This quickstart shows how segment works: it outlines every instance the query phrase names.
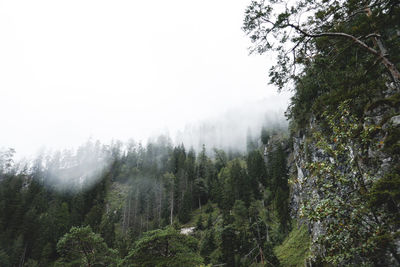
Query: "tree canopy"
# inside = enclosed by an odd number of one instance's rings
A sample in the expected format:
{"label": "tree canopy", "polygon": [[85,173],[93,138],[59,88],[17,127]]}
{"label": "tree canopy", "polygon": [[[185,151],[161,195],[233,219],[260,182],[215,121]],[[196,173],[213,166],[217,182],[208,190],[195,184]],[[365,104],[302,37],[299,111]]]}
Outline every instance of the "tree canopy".
{"label": "tree canopy", "polygon": [[100,235],[93,232],[89,225],[84,227],[72,227],[69,232],[64,235],[57,243],[57,250],[61,257],[57,263],[60,266],[110,266],[118,264],[117,257],[117,252],[107,247],[107,246],[103,239]]}
{"label": "tree canopy", "polygon": [[247,9],[243,28],[250,37],[254,44],[252,51],[262,53],[269,51],[274,51],[278,53],[278,61],[272,68],[270,74],[271,82],[281,89],[285,87],[290,80],[295,80],[304,69],[304,67],[312,62],[317,53],[321,53],[321,45],[328,46],[326,53],[338,53],[336,43],[343,43],[341,50],[354,46],[360,49],[360,53],[367,53],[372,59],[371,65],[382,65],[396,88],[400,90],[400,73],[397,65],[399,52],[399,23],[400,9],[398,1],[388,0],[331,0],[317,1],[303,0],[290,2],[273,0],[269,1],[259,0],[251,2]]}
{"label": "tree canopy", "polygon": [[178,233],[178,231],[171,227],[167,227],[166,229],[159,229],[144,233],[143,237],[136,242],[133,250],[129,254],[124,261],[124,264],[129,264],[129,266],[156,267],[171,266],[171,267],[194,266],[200,265],[203,261],[203,260],[197,252],[198,241],[192,237]]}

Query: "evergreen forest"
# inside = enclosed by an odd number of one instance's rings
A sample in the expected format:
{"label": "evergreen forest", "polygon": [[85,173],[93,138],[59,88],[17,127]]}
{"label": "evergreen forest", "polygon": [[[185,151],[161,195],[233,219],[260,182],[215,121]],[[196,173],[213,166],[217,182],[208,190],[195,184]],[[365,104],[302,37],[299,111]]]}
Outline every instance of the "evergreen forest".
{"label": "evergreen forest", "polygon": [[293,94],[286,112],[288,128],[265,125],[259,132],[247,137],[247,150],[214,148],[204,144],[198,151],[183,144],[175,144],[168,136],[162,135],[146,143],[114,141],[107,145],[91,139],[75,150],[64,150],[44,154],[27,162],[20,162],[14,159],[15,149],[2,149],[0,153],[0,266],[147,266],[224,266],[228,267],[295,266],[400,266],[400,2],[396,0],[301,0],[295,1],[251,0],[243,14],[243,29],[252,43],[250,53],[275,56],[277,60],[269,71],[269,83],[279,91],[289,90]]}

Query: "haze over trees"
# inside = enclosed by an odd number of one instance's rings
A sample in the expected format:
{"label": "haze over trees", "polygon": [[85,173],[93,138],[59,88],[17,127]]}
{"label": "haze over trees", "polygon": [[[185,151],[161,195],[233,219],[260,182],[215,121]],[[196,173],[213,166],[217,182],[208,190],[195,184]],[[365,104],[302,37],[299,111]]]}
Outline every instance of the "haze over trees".
{"label": "haze over trees", "polygon": [[[287,208],[281,207],[277,201],[284,197],[288,203],[287,168],[284,162],[287,154],[280,143],[268,153],[273,159],[265,166],[263,153],[264,145],[260,142],[247,153],[228,154],[222,150],[215,149],[210,158],[205,145],[197,154],[193,149],[187,150],[183,145],[173,146],[168,138],[160,136],[155,143],[149,143],[144,147],[140,144],[130,143],[125,146],[117,142],[109,146],[89,142],[75,153],[56,153],[43,162],[37,159],[31,168],[20,171],[10,166],[1,175],[0,206],[1,250],[5,267],[23,264],[35,265],[78,266],[107,266],[111,265],[134,266],[183,266],[227,262],[244,265],[262,261],[272,252],[272,242],[279,242],[290,228],[290,219]],[[97,180],[78,180],[85,172],[85,165],[93,162],[79,160],[82,154],[93,150],[93,146],[102,151],[102,156],[111,162],[103,167]],[[194,238],[180,234],[180,227],[195,226]],[[64,183],[52,182],[65,173],[69,175],[68,186]],[[10,153],[3,153],[2,161],[11,161]],[[275,191],[284,192],[281,197],[276,196]],[[76,162],[72,167],[68,162]],[[69,171],[78,169],[83,172]],[[91,182],[86,186],[82,185],[86,182]],[[251,252],[251,257],[246,255]]]}
{"label": "haze over trees", "polygon": [[289,89],[294,93],[286,114],[289,120],[289,130],[269,125],[249,134],[242,140],[247,149],[227,149],[204,143],[197,150],[180,143],[175,144],[166,136],[161,135],[144,145],[133,141],[126,143],[115,141],[107,145],[90,140],[75,151],[67,150],[40,156],[25,165],[14,162],[14,149],[3,149],[0,154],[0,266],[7,266],[303,266],[396,266],[400,264],[400,89],[399,85],[400,51],[400,2],[391,0],[359,1],[315,1],[301,0],[296,2],[266,1],[250,1],[245,13],[243,28],[253,42],[253,51],[262,54],[272,52],[277,55],[277,61],[270,72],[270,82],[280,90]]}

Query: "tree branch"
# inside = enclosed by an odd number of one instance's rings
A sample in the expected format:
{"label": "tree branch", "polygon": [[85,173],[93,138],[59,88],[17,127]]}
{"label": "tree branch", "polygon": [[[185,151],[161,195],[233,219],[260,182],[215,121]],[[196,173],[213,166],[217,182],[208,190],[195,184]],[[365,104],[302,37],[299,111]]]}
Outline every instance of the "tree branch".
{"label": "tree branch", "polygon": [[[326,32],[314,34],[311,34],[301,29],[300,27],[290,23],[285,24],[289,27],[293,28],[302,34],[308,37],[314,38],[323,37],[341,37],[346,38],[351,40],[360,46],[376,56],[381,57],[383,57],[378,51],[370,47],[365,43],[356,37],[349,34],[344,33],[340,32]],[[371,34],[367,36],[370,37],[376,34]]]}
{"label": "tree branch", "polygon": [[[400,73],[396,66],[387,58],[385,53],[381,53],[369,46],[358,38],[352,35],[346,33],[340,32],[327,32],[312,34],[305,31],[298,26],[290,23],[283,25],[283,27],[289,27],[293,28],[299,32],[303,35],[311,38],[326,37],[340,37],[352,40],[355,43],[377,57],[380,60],[390,73],[394,82],[396,87],[400,89]],[[378,34],[373,33],[366,36],[366,37],[370,37],[377,38]]]}

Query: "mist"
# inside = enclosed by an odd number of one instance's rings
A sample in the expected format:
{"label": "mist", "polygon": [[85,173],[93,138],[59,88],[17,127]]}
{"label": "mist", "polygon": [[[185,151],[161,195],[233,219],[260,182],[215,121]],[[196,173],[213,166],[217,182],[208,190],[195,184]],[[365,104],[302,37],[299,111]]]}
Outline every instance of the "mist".
{"label": "mist", "polygon": [[278,110],[279,102],[283,100],[276,97],[256,102],[230,109],[223,113],[208,119],[200,121],[196,123],[188,124],[181,130],[177,131],[175,140],[175,144],[183,144],[187,147],[191,147],[200,152],[204,144],[208,149],[215,148],[230,151],[245,152],[247,148],[247,141],[249,138],[259,140],[262,128],[270,129],[283,130],[287,129],[288,124],[284,115],[283,102]]}
{"label": "mist", "polygon": [[[247,109],[266,99],[272,99],[264,105],[270,110],[278,112],[284,111],[291,93],[278,94],[275,88],[267,85],[268,71],[271,61],[271,56],[249,56],[250,41],[241,29],[247,0],[233,1],[210,1],[192,2],[176,0],[167,2],[161,1],[122,1],[112,5],[105,1],[71,1],[67,3],[50,1],[1,2],[0,17],[0,93],[2,100],[0,115],[2,126],[0,133],[0,147],[13,147],[16,151],[16,157],[34,157],[39,150],[48,149],[59,150],[76,148],[90,138],[106,143],[116,140],[126,141],[131,138],[145,143],[149,137],[168,131],[173,141],[178,132],[191,132],[201,124],[209,125],[230,117],[240,118],[241,114],[225,115],[232,110],[243,110],[247,117],[240,124],[227,122],[215,128],[235,128],[234,132],[243,134],[251,125],[246,125],[248,120],[253,121]],[[196,146],[205,137],[190,139],[179,137],[178,140]],[[238,144],[237,138],[225,137]],[[217,140],[215,144],[228,145]],[[264,116],[253,112],[254,116]]]}
{"label": "mist", "polygon": [[[184,128],[174,132],[164,129],[158,131],[152,134],[146,141],[136,140],[132,138],[128,140],[113,140],[109,142],[105,142],[91,138],[74,148],[67,148],[59,149],[42,147],[34,156],[14,157],[15,149],[1,149],[0,158],[0,169],[2,173],[9,172],[41,177],[41,181],[47,188],[61,192],[74,193],[89,189],[99,181],[107,172],[115,160],[121,160],[130,161],[134,160],[136,165],[149,164],[149,172],[156,172],[160,169],[166,168],[167,163],[165,159],[174,147],[184,145],[186,151],[193,150],[197,156],[204,147],[208,156],[214,158],[214,149],[245,154],[249,140],[260,144],[261,131],[263,128],[272,131],[286,131],[288,126],[283,110],[277,110],[268,103],[276,103],[283,100],[275,97],[235,108],[209,118],[186,124]],[[133,173],[121,174],[117,179],[128,182]],[[155,161],[151,163],[145,163],[148,152]],[[148,179],[142,176],[142,180]]]}
{"label": "mist", "polygon": [[233,1],[212,1],[190,2],[181,0],[141,2],[124,0],[111,5],[106,1],[71,1],[67,2],[42,1],[0,2],[0,93],[2,101],[0,108],[0,118],[2,126],[0,133],[0,147],[14,149],[13,155],[14,165],[8,161],[2,165],[12,166],[19,172],[38,170],[46,172],[47,177],[53,177],[51,187],[77,189],[98,179],[111,163],[113,146],[120,143],[123,151],[128,148],[131,140],[144,147],[162,135],[167,136],[173,146],[183,144],[188,149],[192,148],[199,152],[204,144],[210,154],[213,148],[245,152],[247,137],[257,138],[263,126],[285,128],[287,124],[283,115],[290,97],[290,92],[277,93],[275,88],[267,85],[268,71],[272,56],[249,56],[250,41],[241,29],[247,0]]}

